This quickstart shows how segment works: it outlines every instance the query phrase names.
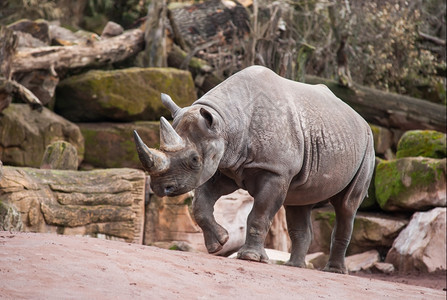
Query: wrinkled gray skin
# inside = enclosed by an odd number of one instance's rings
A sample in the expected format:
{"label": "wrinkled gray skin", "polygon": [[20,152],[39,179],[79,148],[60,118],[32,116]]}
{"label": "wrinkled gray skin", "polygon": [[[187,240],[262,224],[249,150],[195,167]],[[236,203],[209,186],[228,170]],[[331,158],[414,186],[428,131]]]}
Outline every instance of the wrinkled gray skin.
{"label": "wrinkled gray skin", "polygon": [[288,80],[263,67],[253,66],[237,73],[213,89],[189,107],[180,108],[166,95],[162,95],[162,101],[170,110],[174,119],[172,127],[162,117],[161,128],[161,151],[147,148],[135,132],[136,144],[142,164],[151,175],[151,186],[156,194],[174,196],[196,189],[193,204],[193,214],[196,221],[203,230],[207,249],[211,254],[219,251],[228,239],[227,231],[216,222],[213,215],[213,206],[220,196],[231,193],[239,188],[247,190],[254,198],[254,205],[247,221],[246,242],[237,254],[240,259],[264,262],[268,260],[263,245],[273,218],[281,206],[285,206],[289,234],[292,242],[291,257],[287,264],[292,266],[305,267],[305,257],[312,239],[311,208],[318,203],[328,200],[335,207],[336,219],[331,241],[330,258],[324,270],[339,273],[346,273],[345,254],[352,232],[354,216],[366,193],[371,179],[375,159],[372,133],[367,123],[353,110],[339,99],[325,85],[309,85]]}

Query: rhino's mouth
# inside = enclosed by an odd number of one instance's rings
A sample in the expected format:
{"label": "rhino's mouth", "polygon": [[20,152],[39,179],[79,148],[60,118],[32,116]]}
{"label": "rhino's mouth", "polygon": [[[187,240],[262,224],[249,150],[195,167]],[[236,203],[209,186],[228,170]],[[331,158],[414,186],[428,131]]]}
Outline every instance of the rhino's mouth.
{"label": "rhino's mouth", "polygon": [[171,197],[178,196],[186,193],[194,189],[195,188],[188,188],[187,186],[183,185],[180,186],[171,184],[160,185],[162,186],[155,185],[157,186],[152,186],[152,189],[157,196],[162,197],[166,196]]}

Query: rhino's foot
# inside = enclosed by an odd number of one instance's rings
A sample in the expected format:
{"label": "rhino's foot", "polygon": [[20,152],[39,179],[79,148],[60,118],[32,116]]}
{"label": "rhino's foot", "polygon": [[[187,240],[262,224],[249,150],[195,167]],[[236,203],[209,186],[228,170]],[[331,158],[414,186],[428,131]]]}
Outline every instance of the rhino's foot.
{"label": "rhino's foot", "polygon": [[205,243],[208,253],[212,254],[217,252],[221,250],[222,249],[224,244],[228,241],[229,237],[228,233],[224,228],[219,225],[218,225],[213,232],[204,230],[204,233]]}
{"label": "rhino's foot", "polygon": [[240,259],[254,261],[260,262],[267,263],[269,259],[264,249],[265,248],[257,249],[253,248],[249,248],[244,246],[239,251],[236,258]]}
{"label": "rhino's foot", "polygon": [[341,274],[348,274],[347,268],[344,266],[336,266],[330,265],[329,263],[324,267],[323,271],[328,272],[336,273]]}
{"label": "rhino's foot", "polygon": [[285,265],[288,266],[303,268],[307,268],[307,266],[305,262],[297,262],[289,260],[289,261],[286,262]]}

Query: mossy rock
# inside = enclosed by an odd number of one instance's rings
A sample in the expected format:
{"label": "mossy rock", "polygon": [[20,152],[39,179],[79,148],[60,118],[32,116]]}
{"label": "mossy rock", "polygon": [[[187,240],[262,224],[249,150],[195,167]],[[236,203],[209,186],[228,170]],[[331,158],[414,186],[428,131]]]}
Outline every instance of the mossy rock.
{"label": "mossy rock", "polygon": [[309,253],[320,252],[329,253],[330,246],[331,240],[331,235],[333,227],[335,223],[335,213],[331,206],[327,206],[319,208],[313,209],[311,216],[313,232],[313,238],[310,246]]}
{"label": "mossy rock", "polygon": [[56,98],[55,111],[69,120],[77,122],[126,121],[157,121],[161,116],[170,117],[170,113],[162,104],[160,97],[161,93],[169,94],[180,107],[191,105],[196,99],[194,84],[191,74],[187,71],[170,68],[130,68],[121,70],[107,71],[101,71],[95,70],[79,75],[67,78],[60,83],[56,91]]}
{"label": "mossy rock", "polygon": [[382,210],[390,211],[412,211],[423,210],[438,206],[446,206],[446,159],[436,159],[420,157],[416,158],[410,157],[387,161],[382,161],[377,165],[375,180],[376,198]]}
{"label": "mossy rock", "polygon": [[70,122],[46,108],[44,108],[41,112],[31,109],[28,104],[11,104],[8,108],[3,111],[0,117],[0,159],[7,165],[37,167],[41,165],[46,146],[56,141],[66,141],[76,147],[78,158],[78,163],[82,161],[84,154],[84,139],[78,126]]}
{"label": "mossy rock", "polygon": [[74,146],[69,143],[65,141],[57,141],[47,146],[42,161],[40,168],[43,169],[49,169],[72,170],[77,170],[78,166],[77,150]]}
{"label": "mossy rock", "polygon": [[121,168],[125,167],[134,168],[143,168],[139,160],[134,143],[133,130],[137,130],[142,139],[149,147],[158,148],[159,144],[159,122],[137,122],[133,123],[78,123],[85,140],[85,148],[84,163],[97,168]]}
{"label": "mossy rock", "polygon": [[[402,217],[391,217],[381,213],[372,213],[358,212],[355,217],[351,239],[347,254],[350,255],[374,249],[378,250],[381,254],[386,255],[387,250],[391,247],[394,239],[409,221]],[[331,206],[321,208],[317,208],[312,211],[313,240],[308,253],[319,252],[329,253],[331,240],[331,236],[335,221],[335,213]]]}
{"label": "mossy rock", "polygon": [[359,253],[374,249],[379,251],[381,255],[385,256],[387,252],[391,247],[395,238],[397,237],[401,230],[403,230],[408,223],[407,219],[403,217],[394,217],[379,213],[373,213],[361,212],[356,215],[350,244],[347,251],[348,255]]}
{"label": "mossy rock", "polygon": [[396,156],[397,158],[410,157],[415,157],[420,156],[434,158],[443,158],[447,157],[447,149],[446,134],[439,132],[431,130],[414,130],[410,131],[407,131],[401,138],[398,144]]}

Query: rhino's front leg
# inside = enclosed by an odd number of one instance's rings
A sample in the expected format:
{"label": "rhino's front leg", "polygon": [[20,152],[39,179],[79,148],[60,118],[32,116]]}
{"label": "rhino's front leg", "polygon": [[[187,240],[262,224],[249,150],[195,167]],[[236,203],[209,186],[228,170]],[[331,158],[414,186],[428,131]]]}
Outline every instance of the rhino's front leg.
{"label": "rhino's front leg", "polygon": [[252,179],[248,181],[246,185],[249,192],[254,198],[254,202],[252,210],[249,215],[247,221],[247,225],[246,240],[244,245],[238,252],[238,258],[246,260],[268,262],[268,257],[264,248],[265,239],[271,225],[273,218],[282,205],[284,201],[288,186],[281,177],[269,173],[261,174],[257,173],[256,176],[250,176]]}
{"label": "rhino's front leg", "polygon": [[230,193],[234,191],[238,188],[234,181],[223,175],[218,172],[207,182],[195,190],[195,194],[193,202],[193,216],[197,223],[202,229],[205,241],[206,248],[209,253],[215,253],[222,249],[223,245],[229,240],[228,232],[216,222],[213,214],[215,202],[222,196]]}

